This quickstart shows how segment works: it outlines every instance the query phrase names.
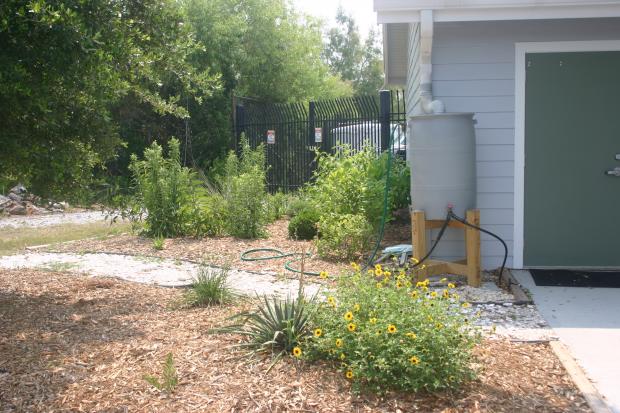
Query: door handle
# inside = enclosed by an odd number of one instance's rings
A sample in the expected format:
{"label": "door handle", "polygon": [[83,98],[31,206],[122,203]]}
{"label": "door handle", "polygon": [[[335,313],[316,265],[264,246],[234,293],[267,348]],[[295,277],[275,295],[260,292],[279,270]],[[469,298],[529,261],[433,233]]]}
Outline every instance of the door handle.
{"label": "door handle", "polygon": [[606,175],[611,176],[613,176],[620,177],[620,167],[617,167],[611,170],[606,171]]}

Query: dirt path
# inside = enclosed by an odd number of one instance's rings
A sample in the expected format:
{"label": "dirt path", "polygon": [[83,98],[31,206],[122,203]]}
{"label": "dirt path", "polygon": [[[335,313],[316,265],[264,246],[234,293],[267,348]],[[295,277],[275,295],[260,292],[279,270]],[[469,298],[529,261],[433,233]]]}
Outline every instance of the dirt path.
{"label": "dirt path", "polygon": [[[100,253],[87,254],[33,252],[29,253],[0,257],[0,268],[11,269],[26,268],[53,271],[67,271],[87,274],[91,276],[112,277],[143,284],[149,284],[168,287],[181,287],[190,285],[198,272],[200,266],[193,262],[150,257],[131,256],[118,254]],[[276,294],[282,296],[296,296],[299,285],[298,280],[281,278],[271,274],[245,271],[232,269],[229,273],[229,286],[241,294],[249,295]],[[305,290],[308,295],[318,292],[319,284],[311,283],[306,283]],[[216,271],[215,267],[206,267]]]}

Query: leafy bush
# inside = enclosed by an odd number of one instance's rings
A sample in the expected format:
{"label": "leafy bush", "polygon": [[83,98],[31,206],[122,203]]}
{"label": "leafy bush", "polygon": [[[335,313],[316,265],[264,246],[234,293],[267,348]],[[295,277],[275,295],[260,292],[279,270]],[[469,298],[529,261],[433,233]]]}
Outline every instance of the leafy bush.
{"label": "leafy bush", "polygon": [[288,206],[292,199],[293,199],[291,195],[286,194],[282,192],[276,192],[275,194],[271,194],[267,196],[267,217],[270,222],[276,221],[284,216],[288,210]]}
{"label": "leafy bush", "polygon": [[195,212],[193,200],[199,188],[196,178],[189,168],[183,167],[180,163],[179,141],[172,138],[169,142],[169,151],[168,158],[164,157],[162,148],[155,142],[144,151],[144,160],[138,160],[137,156],[132,155],[130,167],[136,186],[138,203],[148,212],[145,219],[147,234],[154,236],[173,236],[184,235],[192,225],[192,213]]}
{"label": "leafy bush", "polygon": [[223,181],[223,194],[227,203],[228,213],[227,231],[231,235],[243,238],[257,238],[265,235],[264,227],[268,220],[267,213],[266,170],[264,149],[262,145],[252,150],[247,140],[243,137],[241,156],[240,160],[233,151],[228,156],[225,168],[226,172]]}
{"label": "leafy bush", "polygon": [[[388,161],[388,153],[377,156],[374,149],[369,146],[360,151],[353,151],[349,146],[340,146],[330,155],[322,155],[319,161],[319,166],[315,174],[315,183],[305,189],[311,204],[320,212],[317,248],[319,255],[325,258],[352,258],[363,253],[367,246],[370,237],[381,221],[384,209],[385,189]],[[409,203],[409,171],[403,160],[394,158],[392,162],[386,219],[390,219],[389,213],[396,209],[405,206]]]}
{"label": "leafy bush", "polygon": [[317,234],[317,226],[320,219],[320,215],[318,211],[312,208],[307,208],[302,210],[293,217],[291,219],[288,226],[288,233],[290,238],[301,240],[312,240]]}
{"label": "leafy bush", "polygon": [[190,288],[185,294],[183,300],[185,305],[191,307],[199,307],[223,304],[231,302],[235,295],[227,283],[229,272],[229,268],[214,269],[203,264]]}
{"label": "leafy bush", "polygon": [[322,257],[330,259],[353,259],[357,258],[367,249],[373,232],[373,227],[362,214],[344,214],[338,215],[333,213],[321,216],[317,225],[319,238],[316,241],[317,253]]}
{"label": "leafy bush", "polygon": [[253,312],[243,312],[233,316],[237,323],[222,328],[211,330],[215,333],[240,334],[249,340],[238,346],[252,350],[248,353],[266,352],[274,357],[273,365],[285,355],[292,354],[297,357],[301,357],[300,342],[309,333],[309,321],[312,313],[311,309],[315,302],[314,298],[306,302],[301,291],[296,299],[289,297],[283,299],[273,296],[261,296],[258,309]]}
{"label": "leafy bush", "polygon": [[158,236],[154,238],[153,241],[152,245],[154,249],[160,251],[164,249],[165,240],[166,239],[160,236]]}
{"label": "leafy bush", "polygon": [[301,212],[308,209],[314,209],[314,206],[306,192],[307,191],[301,191],[297,192],[296,196],[292,197],[289,201],[287,206],[286,213],[291,218],[297,215]]}
{"label": "leafy bush", "polygon": [[362,214],[371,224],[375,225],[380,221],[382,211],[384,191],[384,182],[376,179],[376,174],[371,174],[376,168],[377,157],[373,149],[369,147],[361,151],[356,152],[345,146],[341,146],[332,154],[322,154],[319,160],[319,165],[315,175],[315,183],[306,189],[312,203],[324,214],[335,214],[339,215],[356,214]]}
{"label": "leafy bush", "polygon": [[[472,359],[471,350],[480,337],[478,330],[468,325],[469,321],[462,312],[458,296],[452,292],[452,285],[446,285],[443,291],[429,291],[428,281],[412,285],[403,271],[393,275],[379,267],[367,274],[362,274],[358,271],[349,277],[343,277],[333,295],[328,297],[326,303],[322,303],[313,318],[314,334],[303,346],[308,357],[336,361],[356,390],[364,388],[380,394],[390,390],[411,391],[433,391],[458,387],[462,383],[473,378],[474,374],[470,366]],[[382,277],[383,281],[377,282],[376,276]]]}
{"label": "leafy bush", "polygon": [[223,235],[226,231],[226,225],[228,218],[228,206],[224,198],[221,194],[216,193],[205,196],[197,197],[195,211],[192,218],[192,225],[190,231],[190,235],[199,236],[203,235],[212,236],[218,236]]}

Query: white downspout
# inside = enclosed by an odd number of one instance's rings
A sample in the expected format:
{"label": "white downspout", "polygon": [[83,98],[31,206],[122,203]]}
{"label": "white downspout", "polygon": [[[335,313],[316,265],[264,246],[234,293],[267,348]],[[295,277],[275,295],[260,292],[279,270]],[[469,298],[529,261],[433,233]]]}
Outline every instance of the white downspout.
{"label": "white downspout", "polygon": [[432,89],[432,51],[434,23],[432,10],[422,10],[420,13],[420,72],[421,76],[420,85],[420,100],[422,111],[426,114],[441,113],[445,112],[445,107],[444,103],[438,100],[433,100]]}

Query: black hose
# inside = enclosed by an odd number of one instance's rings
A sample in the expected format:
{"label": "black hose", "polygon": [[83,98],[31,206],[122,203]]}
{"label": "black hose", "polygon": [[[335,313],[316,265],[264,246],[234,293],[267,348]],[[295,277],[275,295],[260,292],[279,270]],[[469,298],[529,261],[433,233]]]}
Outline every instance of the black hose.
{"label": "black hose", "polygon": [[[508,254],[508,249],[507,245],[503,239],[497,235],[487,230],[468,222],[467,220],[458,216],[454,214],[452,210],[449,210],[448,215],[451,219],[454,219],[469,227],[473,228],[481,232],[491,236],[498,240],[503,245],[504,249],[504,255],[501,267],[500,266],[499,278],[501,283],[503,274],[507,260]],[[510,283],[512,283],[512,280],[509,280],[509,284],[508,287],[510,287]]]}
{"label": "black hose", "polygon": [[430,257],[437,245],[438,245],[446,230],[452,217],[449,212],[439,232],[435,241],[426,255],[422,258],[415,262],[412,268],[418,267]]}

